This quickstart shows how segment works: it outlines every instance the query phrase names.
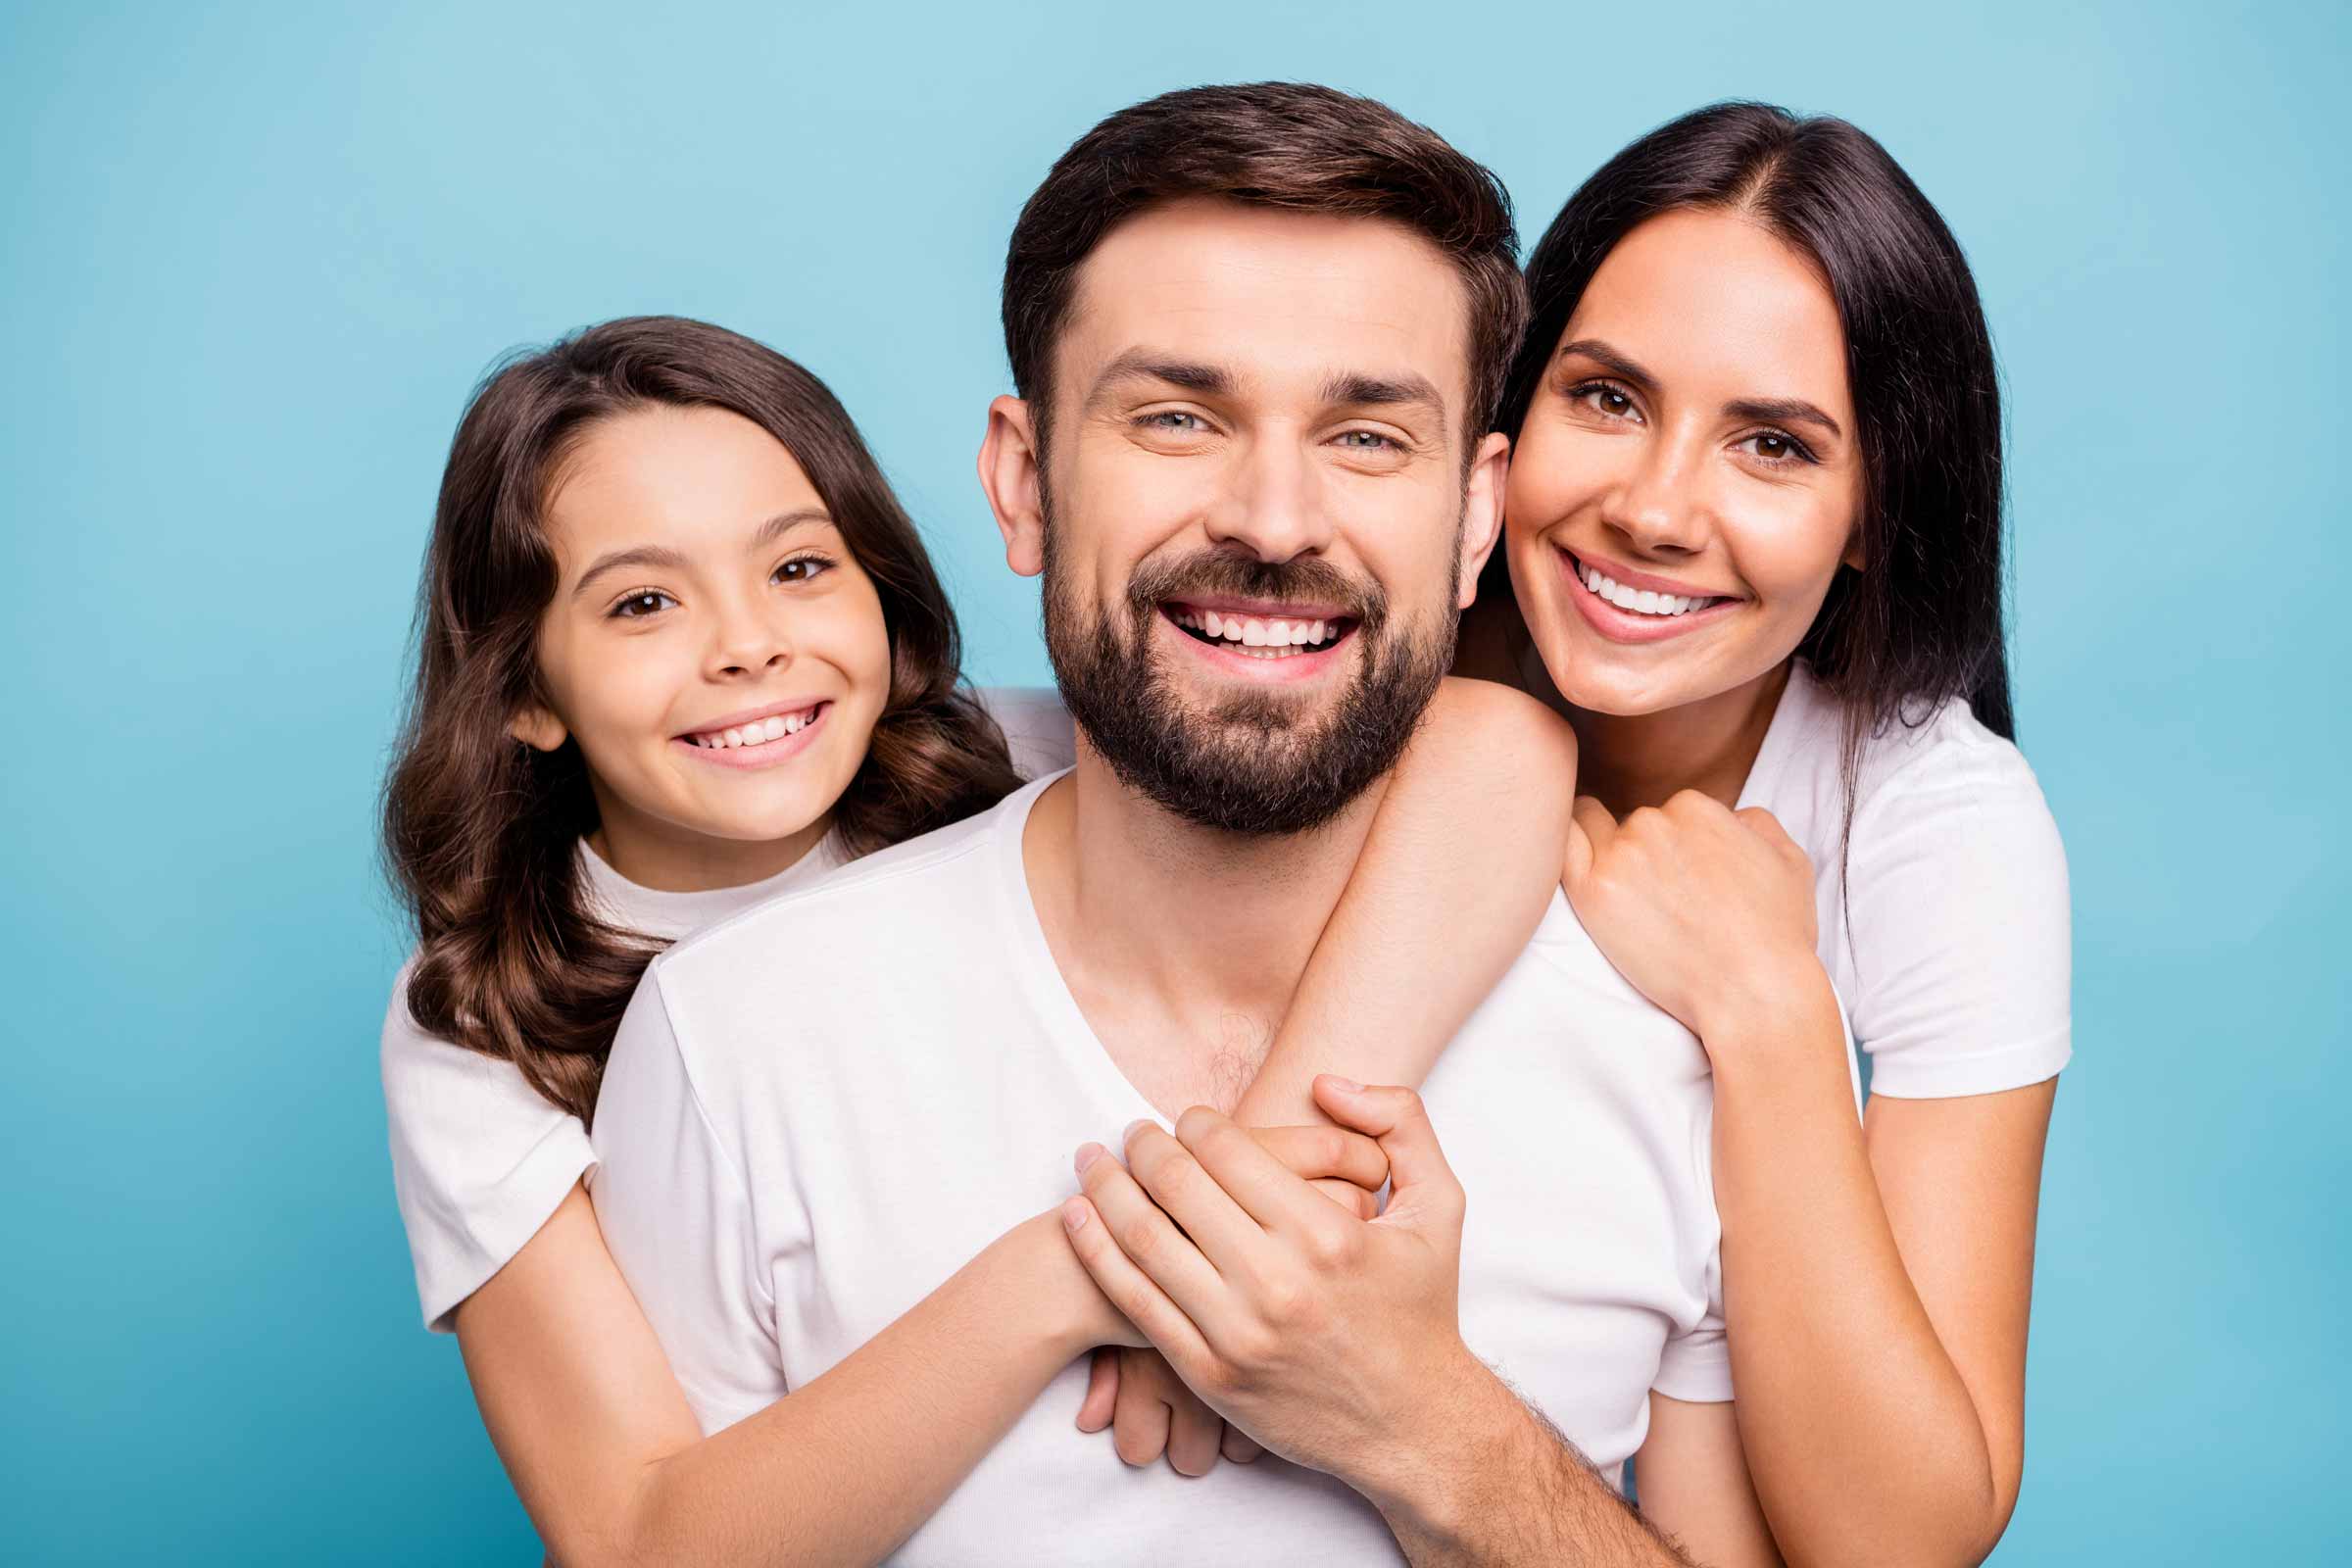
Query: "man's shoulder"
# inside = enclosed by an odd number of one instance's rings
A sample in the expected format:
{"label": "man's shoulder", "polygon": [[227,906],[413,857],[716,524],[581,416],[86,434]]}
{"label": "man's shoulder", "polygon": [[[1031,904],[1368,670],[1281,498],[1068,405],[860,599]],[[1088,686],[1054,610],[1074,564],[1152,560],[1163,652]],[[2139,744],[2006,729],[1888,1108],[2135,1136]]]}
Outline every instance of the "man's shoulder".
{"label": "man's shoulder", "polygon": [[1659,1011],[1611,965],[1574,912],[1562,890],[1556,887],[1531,940],[1504,976],[1504,984],[1535,993],[1597,997],[1648,1011]]}

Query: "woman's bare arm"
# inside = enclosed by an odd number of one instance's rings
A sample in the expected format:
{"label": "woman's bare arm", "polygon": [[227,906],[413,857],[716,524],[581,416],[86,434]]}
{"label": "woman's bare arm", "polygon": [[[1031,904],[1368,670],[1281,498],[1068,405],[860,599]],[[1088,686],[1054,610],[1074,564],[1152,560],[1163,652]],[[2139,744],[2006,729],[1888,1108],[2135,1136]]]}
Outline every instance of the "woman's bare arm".
{"label": "woman's bare arm", "polygon": [[[1247,1127],[1325,1121],[1309,1091],[1317,1073],[1333,1071],[1361,1082],[1419,1085],[1446,1045],[1524,948],[1553,895],[1575,796],[1576,740],[1567,723],[1530,696],[1489,681],[1449,677],[1445,681],[1387,788],[1354,873],[1320,939],[1265,1059],[1233,1111]],[[1260,1451],[1186,1388],[1155,1349],[1100,1351],[1076,1419],[1083,1432],[1111,1426],[1117,1455],[1131,1466],[1150,1465],[1165,1455],[1182,1474],[1201,1475],[1222,1456],[1247,1463]]]}
{"label": "woman's bare arm", "polygon": [[554,1561],[577,1568],[609,1563],[725,1565],[877,1561],[927,1518],[1061,1368],[1094,1344],[1132,1333],[1100,1298],[1050,1212],[1017,1226],[845,1361],[760,1412],[705,1440],[653,1332],[606,1248],[585,1191],[576,1187],[533,1240],[457,1311],[457,1330],[484,1423]]}
{"label": "woman's bare arm", "polygon": [[1566,722],[1531,697],[1490,681],[1446,678],[1387,788],[1358,865],[1317,947],[1264,1062],[1235,1109],[1244,1125],[1284,1125],[1321,1120],[1309,1089],[1318,1072],[1336,1072],[1361,1082],[1418,1086],[1452,1036],[1524,949],[1553,895],[1575,796],[1576,741]]}

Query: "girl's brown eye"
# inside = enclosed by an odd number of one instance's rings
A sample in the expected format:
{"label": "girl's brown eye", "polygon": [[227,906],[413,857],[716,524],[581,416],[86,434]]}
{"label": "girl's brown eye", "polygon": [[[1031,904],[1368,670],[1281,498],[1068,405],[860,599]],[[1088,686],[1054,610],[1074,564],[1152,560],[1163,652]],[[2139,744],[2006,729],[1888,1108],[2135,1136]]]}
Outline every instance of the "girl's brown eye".
{"label": "girl's brown eye", "polygon": [[676,602],[667,595],[658,591],[648,590],[628,596],[618,603],[612,612],[612,616],[623,618],[640,618],[658,612],[665,607]]}

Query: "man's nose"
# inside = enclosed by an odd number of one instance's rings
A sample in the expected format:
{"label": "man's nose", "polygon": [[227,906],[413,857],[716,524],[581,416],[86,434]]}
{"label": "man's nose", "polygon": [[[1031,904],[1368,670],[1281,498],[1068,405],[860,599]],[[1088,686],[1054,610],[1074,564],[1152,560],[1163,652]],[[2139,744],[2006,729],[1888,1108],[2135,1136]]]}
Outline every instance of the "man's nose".
{"label": "man's nose", "polygon": [[1319,471],[1311,457],[1289,439],[1259,439],[1235,466],[1231,493],[1208,514],[1207,531],[1212,541],[1246,549],[1261,562],[1278,563],[1324,551],[1331,544],[1332,531]]}

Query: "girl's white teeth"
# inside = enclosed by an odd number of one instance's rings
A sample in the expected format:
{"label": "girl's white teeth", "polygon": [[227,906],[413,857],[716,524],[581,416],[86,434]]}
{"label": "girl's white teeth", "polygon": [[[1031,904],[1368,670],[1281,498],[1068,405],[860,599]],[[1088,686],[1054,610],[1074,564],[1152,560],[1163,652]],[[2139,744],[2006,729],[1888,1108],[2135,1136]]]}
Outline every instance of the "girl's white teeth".
{"label": "girl's white teeth", "polygon": [[760,745],[797,733],[813,721],[816,712],[812,710],[784,715],[774,715],[740,726],[713,732],[697,733],[689,737],[693,744],[710,749],[726,749]]}
{"label": "girl's white teeth", "polygon": [[1671,617],[1712,605],[1721,597],[1683,596],[1634,589],[1617,583],[1590,565],[1579,563],[1584,582],[1591,593],[1617,607],[1634,612]]}
{"label": "girl's white teeth", "polygon": [[1310,648],[1328,641],[1337,635],[1337,626],[1327,620],[1286,620],[1225,614],[1214,611],[1195,612],[1187,610],[1175,614],[1178,625],[1203,633],[1207,638],[1241,646],[1243,650],[1266,650],[1260,657],[1285,657],[1294,649]]}

